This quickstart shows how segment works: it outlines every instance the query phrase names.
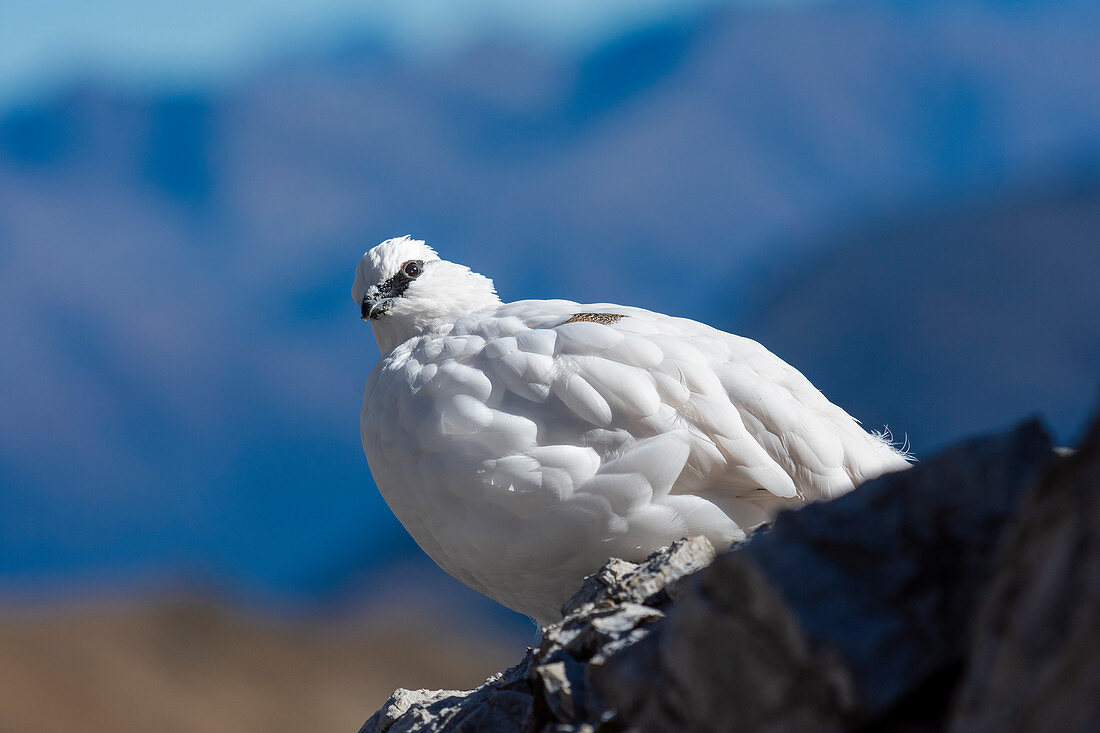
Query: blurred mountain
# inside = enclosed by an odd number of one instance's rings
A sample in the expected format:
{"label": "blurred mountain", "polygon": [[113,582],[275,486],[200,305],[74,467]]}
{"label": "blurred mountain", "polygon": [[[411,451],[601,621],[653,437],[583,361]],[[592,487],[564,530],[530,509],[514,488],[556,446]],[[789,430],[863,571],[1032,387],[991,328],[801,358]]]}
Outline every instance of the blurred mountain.
{"label": "blurred mountain", "polygon": [[[295,600],[328,597],[354,576],[416,550],[375,493],[358,443],[357,418],[363,380],[378,355],[347,293],[358,254],[384,237],[410,232],[428,239],[445,255],[495,277],[503,298],[556,297],[629,303],[721,324],[742,315],[751,294],[772,287],[759,276],[828,248],[818,236],[848,221],[914,210],[926,200],[989,201],[1038,177],[1100,160],[1100,8],[1092,3],[850,2],[726,9],[628,32],[577,57],[544,53],[493,40],[443,59],[407,59],[372,41],[289,58],[235,87],[145,92],[90,83],[8,110],[0,118],[0,376],[5,386],[0,416],[0,588],[10,592],[136,582],[169,574]],[[856,370],[846,394],[831,394],[872,425],[883,412],[900,429],[905,415],[879,392],[861,392]],[[929,420],[960,392],[924,390]],[[1000,393],[1005,413],[1016,414],[1038,395]],[[817,378],[809,364],[762,332],[764,342]],[[1068,269],[1082,272],[1091,259],[1069,253]],[[971,244],[943,231],[960,250]],[[930,356],[922,370],[947,365]]]}
{"label": "blurred mountain", "polygon": [[462,688],[477,685],[518,652],[496,641],[464,634],[462,629],[423,623],[415,616],[369,617],[370,624],[279,622],[239,614],[214,605],[193,601],[163,601],[145,604],[77,607],[46,615],[5,609],[0,615],[0,728],[7,733],[74,730],[90,733],[196,733],[351,731],[359,727],[366,712],[381,705],[396,686]]}
{"label": "blurred mountain", "polygon": [[760,340],[804,371],[827,396],[861,417],[869,428],[891,427],[898,441],[905,437],[922,451],[945,442],[940,433],[954,436],[978,433],[985,424],[1009,424],[1023,410],[1042,415],[1060,429],[1063,442],[1074,444],[1100,389],[1100,290],[1094,285],[1100,262],[1100,180],[1052,182],[1010,195],[966,206],[942,205],[915,215],[860,225],[829,239],[821,254],[787,272],[777,273],[740,322],[739,332]]}

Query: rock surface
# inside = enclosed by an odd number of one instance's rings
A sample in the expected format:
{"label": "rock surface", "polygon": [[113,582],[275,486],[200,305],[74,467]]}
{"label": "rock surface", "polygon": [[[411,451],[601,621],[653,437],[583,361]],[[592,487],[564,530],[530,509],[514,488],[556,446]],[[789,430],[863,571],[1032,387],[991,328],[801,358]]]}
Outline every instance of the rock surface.
{"label": "rock surface", "polygon": [[772,527],[718,558],[703,538],[681,540],[639,564],[612,559],[564,606],[564,621],[546,629],[541,642],[520,664],[470,692],[399,690],[361,729],[361,733],[498,730],[537,731],[913,731],[1100,730],[1100,423],[1073,455],[1058,457],[1039,423],[1027,422],[1008,432],[963,442],[903,472],[873,480],[843,498],[781,515]]}
{"label": "rock surface", "polygon": [[954,733],[1028,731],[1100,731],[1100,420],[1076,452],[1058,461],[1029,499],[1021,521],[1010,536],[998,570],[976,624],[977,633],[969,654],[969,668],[961,686],[950,728]]}

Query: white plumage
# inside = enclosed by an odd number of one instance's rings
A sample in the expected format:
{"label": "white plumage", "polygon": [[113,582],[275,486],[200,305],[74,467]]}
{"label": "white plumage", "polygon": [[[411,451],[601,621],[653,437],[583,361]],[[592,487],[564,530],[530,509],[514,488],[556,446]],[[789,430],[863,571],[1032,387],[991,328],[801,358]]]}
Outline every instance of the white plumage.
{"label": "white plumage", "polygon": [[489,279],[440,258],[422,242],[406,237],[385,241],[362,256],[351,294],[371,324],[382,355],[366,381],[361,418],[361,440],[376,483],[393,512],[428,555],[451,575],[494,599],[545,624],[560,619],[560,605],[611,555],[635,561],[681,537],[703,534],[721,551],[781,510],[841,495],[868,478],[908,466],[907,458],[825,398],[801,374],[755,342],[689,320],[612,304],[582,305],[564,300],[500,302]]}

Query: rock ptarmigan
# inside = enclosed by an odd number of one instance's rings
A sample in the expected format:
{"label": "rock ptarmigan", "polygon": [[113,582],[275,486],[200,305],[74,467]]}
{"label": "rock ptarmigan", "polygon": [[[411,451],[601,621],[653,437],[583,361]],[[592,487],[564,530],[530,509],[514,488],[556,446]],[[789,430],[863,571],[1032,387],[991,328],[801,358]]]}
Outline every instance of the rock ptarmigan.
{"label": "rock ptarmigan", "polygon": [[361,417],[361,439],[375,482],[392,511],[419,545],[441,568],[471,587],[545,625],[561,618],[560,607],[588,575],[613,556],[635,561],[680,538],[703,534],[721,551],[771,519],[778,510],[841,495],[868,478],[908,467],[908,459],[879,435],[866,432],[844,410],[828,401],[803,375],[757,343],[693,321],[626,306],[537,299],[502,304],[490,279],[442,258],[422,241],[406,237],[386,240],[365,254],[358,265],[351,295],[371,325],[382,356],[366,380]]}

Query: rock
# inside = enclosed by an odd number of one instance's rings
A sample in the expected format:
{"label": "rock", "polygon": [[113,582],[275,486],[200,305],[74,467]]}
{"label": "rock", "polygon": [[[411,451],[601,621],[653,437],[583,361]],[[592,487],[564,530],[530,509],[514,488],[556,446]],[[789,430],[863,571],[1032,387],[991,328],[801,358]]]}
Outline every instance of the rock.
{"label": "rock", "polygon": [[997,549],[1004,530],[1014,519],[1029,488],[1053,457],[1050,439],[1037,422],[1029,422],[1005,434],[966,441],[924,461],[912,469],[884,476],[837,500],[782,515],[772,528],[743,549],[782,595],[809,636],[838,652],[855,675],[862,715],[880,714],[929,677],[963,661],[974,609],[993,572]]}
{"label": "rock", "polygon": [[363,732],[506,730],[540,732],[613,730],[754,731],[931,731],[1085,729],[1097,722],[1100,585],[1100,498],[1100,427],[1073,456],[1057,457],[1040,425],[1030,421],[1011,431],[962,443],[901,473],[881,477],[836,500],[781,515],[772,527],[718,558],[702,537],[679,541],[638,564],[613,559],[587,580],[521,664],[470,692],[398,692],[364,727]]}
{"label": "rock", "polygon": [[490,678],[480,687],[467,691],[413,691],[402,689],[395,691],[383,706],[360,728],[360,733],[441,733],[445,731],[518,731],[533,730],[534,721],[532,692],[528,683],[529,656],[518,665]]}
{"label": "rock", "polygon": [[976,623],[976,634],[949,728],[952,732],[1100,731],[1100,421],[1096,422],[1079,449],[1060,460],[1041,481],[1023,513],[1023,519],[1010,537],[996,577]]}
{"label": "rock", "polygon": [[837,729],[852,696],[849,674],[831,655],[818,653],[774,588],[745,557],[733,553],[719,568],[702,572],[662,624],[655,624],[650,634],[589,670],[594,687],[619,720],[641,730],[712,731],[807,731]]}
{"label": "rock", "polygon": [[530,650],[524,661],[472,691],[398,690],[362,727],[359,733],[439,733],[455,731],[577,731],[594,730],[585,720],[602,721],[610,717],[608,709],[592,695],[586,674],[586,663],[599,663],[603,657],[637,641],[647,633],[647,625],[665,616],[657,607],[670,602],[669,586],[681,578],[704,567],[714,559],[714,549],[704,537],[681,540],[653,554],[645,563],[637,564],[613,558],[595,574],[587,578],[581,590],[566,604],[566,618],[545,630],[538,650]]}
{"label": "rock", "polygon": [[[602,695],[632,723],[646,730],[810,731],[838,729],[879,716],[941,670],[951,671],[963,658],[969,624],[980,590],[992,575],[996,541],[1030,485],[1052,455],[1050,441],[1037,423],[1028,423],[1007,434],[965,442],[903,472],[884,476],[837,500],[780,515],[772,527],[698,573],[690,590],[669,613],[667,621],[641,644],[625,649],[593,674]],[[660,685],[640,684],[647,678],[661,679]]]}
{"label": "rock", "polygon": [[589,605],[610,604],[626,602],[647,603],[652,606],[661,606],[668,597],[668,592],[678,579],[702,569],[714,561],[715,553],[713,545],[702,537],[697,537],[678,541],[656,552],[640,565],[613,558],[594,574],[585,579],[583,586],[562,608],[564,616],[574,613]]}

